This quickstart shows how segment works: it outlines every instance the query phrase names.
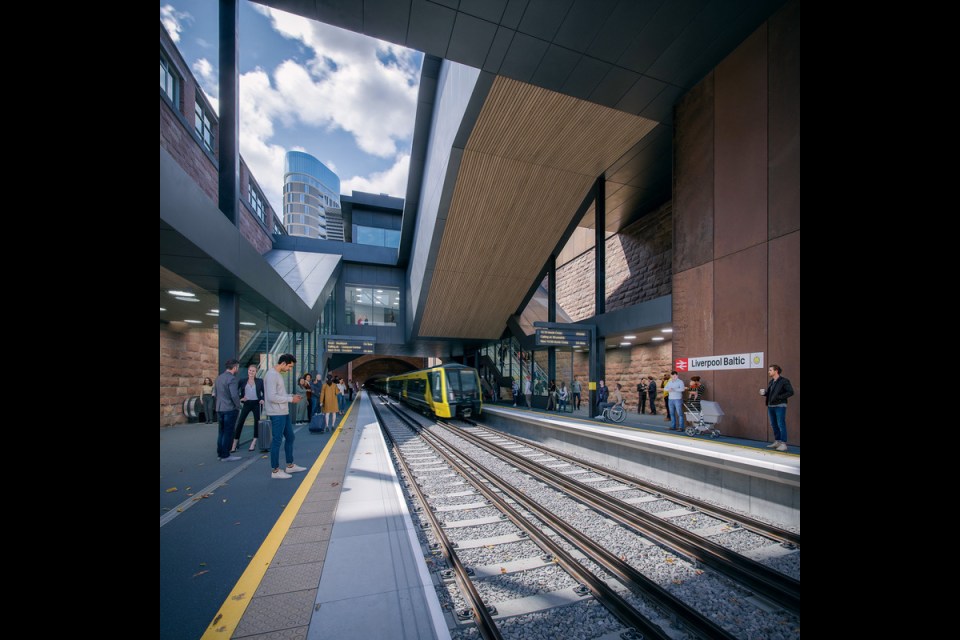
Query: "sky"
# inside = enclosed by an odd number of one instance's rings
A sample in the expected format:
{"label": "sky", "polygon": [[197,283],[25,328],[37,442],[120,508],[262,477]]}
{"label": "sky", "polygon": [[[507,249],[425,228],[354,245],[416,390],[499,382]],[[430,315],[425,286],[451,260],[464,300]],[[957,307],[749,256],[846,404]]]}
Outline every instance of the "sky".
{"label": "sky", "polygon": [[[282,215],[283,157],[288,150],[306,151],[324,163],[340,177],[342,195],[357,190],[405,198],[418,88],[423,53],[242,0],[239,7],[240,101],[240,152],[275,211]],[[216,111],[218,107],[218,3],[207,0],[160,0],[160,18]]]}

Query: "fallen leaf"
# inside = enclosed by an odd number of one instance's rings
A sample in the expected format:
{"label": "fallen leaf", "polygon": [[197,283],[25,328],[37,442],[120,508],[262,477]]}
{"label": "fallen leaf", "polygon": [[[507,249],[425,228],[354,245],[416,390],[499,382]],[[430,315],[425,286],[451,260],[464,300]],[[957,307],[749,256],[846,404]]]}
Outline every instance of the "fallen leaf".
{"label": "fallen leaf", "polygon": [[177,492],[178,491],[177,487],[171,487],[166,490],[166,494],[167,493]]}
{"label": "fallen leaf", "polygon": [[187,493],[188,497],[192,496],[195,494],[191,493]]}
{"label": "fallen leaf", "polygon": [[217,624],[215,623],[219,622],[222,617],[223,614],[219,612],[213,621],[211,626]]}
{"label": "fallen leaf", "polygon": [[337,486],[341,483],[335,481],[330,484],[331,487]]}
{"label": "fallen leaf", "polygon": [[666,563],[671,563],[671,564],[676,561],[675,560],[673,557],[667,557],[665,560]]}
{"label": "fallen leaf", "polygon": [[674,579],[673,582],[674,584],[678,585],[682,584],[682,581],[678,579]]}
{"label": "fallen leaf", "polygon": [[194,578],[209,572],[209,570],[203,570],[196,573],[192,576]]}
{"label": "fallen leaf", "polygon": [[183,512],[183,509],[182,508],[178,508],[177,511],[178,512]]}
{"label": "fallen leaf", "polygon": [[501,574],[506,574],[507,572],[506,568],[505,567],[501,567],[500,570]]}
{"label": "fallen leaf", "polygon": [[189,487],[189,486],[185,488],[185,491],[189,491],[192,487]]}
{"label": "fallen leaf", "polygon": [[245,593],[246,592],[231,596],[231,599],[235,601],[239,601],[244,599],[246,595]]}

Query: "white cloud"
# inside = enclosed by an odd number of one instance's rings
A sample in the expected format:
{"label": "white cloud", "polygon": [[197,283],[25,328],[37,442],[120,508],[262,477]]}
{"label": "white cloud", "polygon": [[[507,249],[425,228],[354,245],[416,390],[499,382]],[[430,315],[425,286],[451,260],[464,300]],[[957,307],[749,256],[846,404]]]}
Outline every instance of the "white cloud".
{"label": "white cloud", "polygon": [[341,191],[345,194],[351,193],[355,190],[376,194],[385,193],[394,197],[405,198],[410,158],[409,154],[402,154],[397,156],[394,164],[385,171],[374,173],[369,176],[355,176],[341,182]]}
{"label": "white cloud", "polygon": [[[240,75],[240,152],[271,205],[282,217],[282,185],[285,148],[272,142],[277,125],[314,127],[348,132],[362,151],[384,158],[394,158],[395,162],[389,169],[366,176],[355,176],[342,182],[342,193],[350,193],[352,189],[405,197],[410,155],[400,149],[407,146],[413,132],[419,76],[419,62],[415,51],[254,4],[253,8],[268,17],[277,33],[303,44],[314,56],[304,64],[286,59],[271,72],[260,68]],[[216,70],[204,57],[194,63],[193,70],[213,103],[218,88]],[[320,150],[303,148],[298,145],[295,149],[316,155]],[[330,161],[323,162],[337,173],[336,165]]]}
{"label": "white cloud", "polygon": [[386,158],[397,155],[398,142],[409,140],[412,134],[416,109],[417,88],[419,69],[415,51],[269,8],[262,11],[269,17],[275,30],[285,37],[299,41],[313,51],[314,57],[304,65],[288,60],[279,65],[274,74],[277,89],[289,104],[293,114],[303,124],[344,130],[352,135],[361,151]]}
{"label": "white cloud", "polygon": [[199,58],[191,67],[211,105],[216,113],[219,114],[219,80],[217,72],[209,61],[205,58]]}
{"label": "white cloud", "polygon": [[168,4],[160,8],[161,21],[168,32],[173,42],[177,44],[180,40],[180,35],[183,29],[183,23],[192,21],[192,16],[187,12],[177,11],[172,5]]}

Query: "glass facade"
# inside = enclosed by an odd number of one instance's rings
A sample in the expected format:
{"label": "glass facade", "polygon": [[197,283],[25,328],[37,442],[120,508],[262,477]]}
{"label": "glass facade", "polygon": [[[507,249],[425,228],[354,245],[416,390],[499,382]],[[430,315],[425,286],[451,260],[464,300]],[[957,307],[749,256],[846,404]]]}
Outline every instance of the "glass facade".
{"label": "glass facade", "polygon": [[251,208],[257,215],[261,222],[265,222],[265,206],[263,200],[264,200],[252,182],[248,182],[249,203]]}
{"label": "glass facade", "polygon": [[286,154],[285,159],[283,194],[284,222],[290,235],[344,241],[342,223],[331,227],[327,224],[329,215],[339,220],[340,198],[340,180],[329,168],[312,156],[303,152],[291,151]]}
{"label": "glass facade", "polygon": [[212,119],[199,100],[195,104],[195,112],[196,118],[195,125],[196,131],[201,140],[203,146],[207,148],[210,152],[215,152],[213,147],[214,141]]}
{"label": "glass facade", "polygon": [[359,244],[397,248],[400,241],[400,231],[380,228],[357,225],[353,225],[353,242]]}
{"label": "glass facade", "polygon": [[350,284],[346,285],[346,324],[355,325],[396,326],[399,314],[400,292],[398,288],[391,287]]}
{"label": "glass facade", "polygon": [[168,97],[175,105],[178,104],[179,86],[179,78],[174,70],[169,60],[161,49],[160,56],[160,89],[166,93]]}

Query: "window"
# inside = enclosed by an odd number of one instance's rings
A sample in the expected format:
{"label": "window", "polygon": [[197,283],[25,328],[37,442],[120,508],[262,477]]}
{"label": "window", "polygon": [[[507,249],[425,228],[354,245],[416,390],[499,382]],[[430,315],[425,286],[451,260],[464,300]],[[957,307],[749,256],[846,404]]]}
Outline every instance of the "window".
{"label": "window", "polygon": [[252,182],[248,182],[249,202],[252,210],[254,211],[261,222],[265,222],[265,206],[262,197]]}
{"label": "window", "polygon": [[274,221],[274,233],[278,235],[283,235],[283,231],[278,222]]}
{"label": "window", "polygon": [[179,78],[169,60],[161,49],[160,58],[160,89],[165,92],[170,100],[176,105],[178,104],[179,88]]}
{"label": "window", "polygon": [[400,302],[399,298],[400,290],[394,287],[353,285],[348,284],[346,288],[346,320],[348,324],[357,325],[396,326]]}
{"label": "window", "polygon": [[353,225],[353,238],[355,243],[368,245],[390,247],[395,248],[399,247],[400,235],[400,231],[380,228],[357,225]]}
{"label": "window", "polygon": [[195,125],[196,131],[202,143],[212,154],[214,141],[212,119],[199,100],[197,100],[195,107],[196,120]]}

